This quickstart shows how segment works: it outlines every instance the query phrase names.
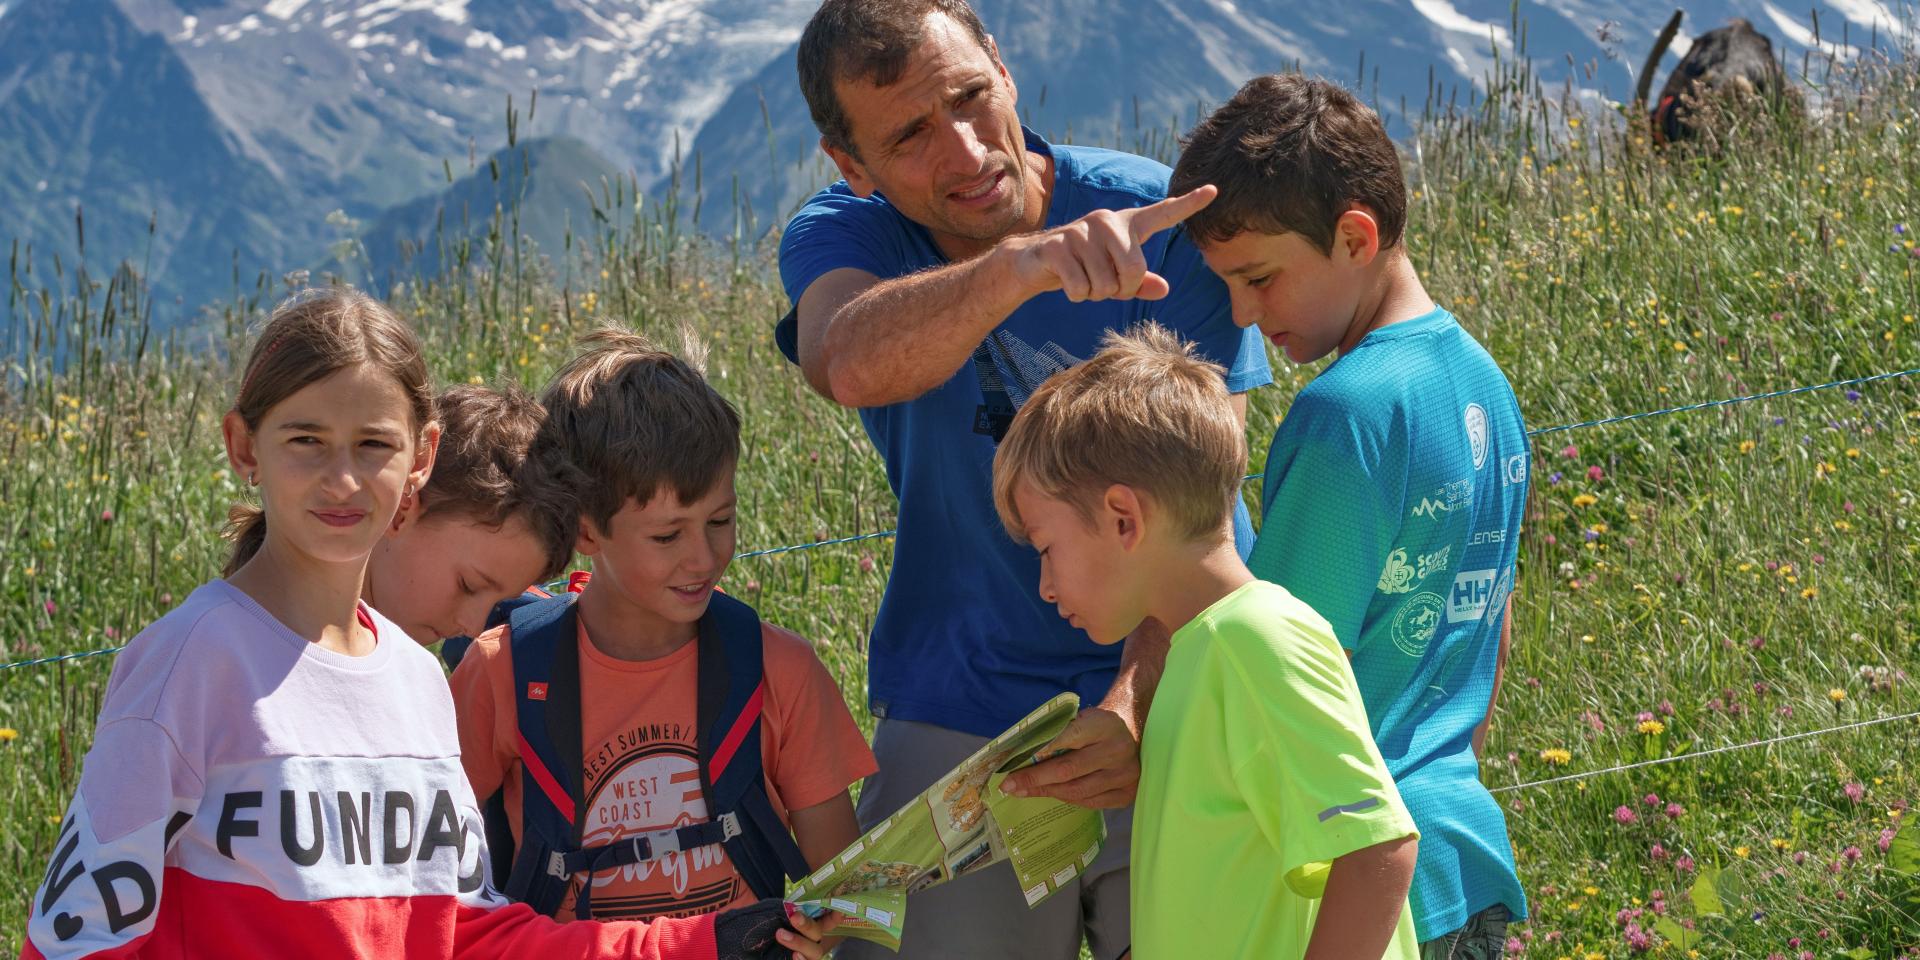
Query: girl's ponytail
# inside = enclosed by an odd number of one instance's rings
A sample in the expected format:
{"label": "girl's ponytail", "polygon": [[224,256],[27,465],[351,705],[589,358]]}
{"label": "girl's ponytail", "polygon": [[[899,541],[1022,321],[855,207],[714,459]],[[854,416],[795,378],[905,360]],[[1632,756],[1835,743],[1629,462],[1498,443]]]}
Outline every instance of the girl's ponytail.
{"label": "girl's ponytail", "polygon": [[237,503],[230,507],[227,521],[222,531],[222,537],[233,544],[230,556],[222,570],[222,577],[232,576],[254,556],[265,542],[267,519],[263,509],[255,504]]}

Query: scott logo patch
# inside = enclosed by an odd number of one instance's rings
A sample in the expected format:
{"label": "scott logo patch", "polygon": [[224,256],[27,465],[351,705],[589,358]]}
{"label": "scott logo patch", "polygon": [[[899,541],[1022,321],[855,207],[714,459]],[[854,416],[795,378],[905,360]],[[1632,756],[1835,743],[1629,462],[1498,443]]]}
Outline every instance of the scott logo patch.
{"label": "scott logo patch", "polygon": [[527,696],[529,700],[545,701],[548,697],[548,684],[544,682],[530,682],[527,687]]}

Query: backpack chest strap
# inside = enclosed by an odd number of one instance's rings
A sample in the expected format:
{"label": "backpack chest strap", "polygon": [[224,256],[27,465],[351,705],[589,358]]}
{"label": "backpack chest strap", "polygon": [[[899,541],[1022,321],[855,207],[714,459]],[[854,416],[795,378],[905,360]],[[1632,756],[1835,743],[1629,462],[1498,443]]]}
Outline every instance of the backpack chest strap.
{"label": "backpack chest strap", "polygon": [[740,835],[742,828],[737,814],[728,811],[716,820],[627,837],[611,843],[589,847],[568,853],[554,852],[549,857],[548,871],[555,876],[565,878],[583,872],[595,872],[664,858],[669,855],[724,842]]}

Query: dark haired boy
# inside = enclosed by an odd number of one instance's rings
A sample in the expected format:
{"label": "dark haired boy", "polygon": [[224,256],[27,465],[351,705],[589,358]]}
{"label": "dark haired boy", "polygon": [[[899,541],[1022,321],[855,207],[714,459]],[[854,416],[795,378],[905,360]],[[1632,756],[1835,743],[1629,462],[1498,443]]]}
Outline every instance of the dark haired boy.
{"label": "dark haired boy", "polygon": [[1262,76],[1251,81],[1191,132],[1169,188],[1174,195],[1212,183],[1220,197],[1186,222],[1206,261],[1228,283],[1237,324],[1257,327],[1296,364],[1336,354],[1337,359],[1299,393],[1273,440],[1265,471],[1264,523],[1249,565],[1254,574],[1284,587],[1325,617],[1350,655],[1374,737],[1422,836],[1410,900],[1425,957],[1498,957],[1503,950],[1506,924],[1527,912],[1502,811],[1479,780],[1478,761],[1510,644],[1510,596],[1528,472],[1528,443],[1514,392],[1491,357],[1423,288],[1405,248],[1406,191],[1397,153],[1376,113],[1336,84],[1297,76]]}
{"label": "dark haired boy", "polygon": [[562,918],[627,919],[699,915],[775,898],[859,837],[848,785],[874,771],[874,759],[833,678],[805,639],[760,620],[748,605],[715,590],[735,553],[740,417],[690,363],[632,333],[609,329],[592,334],[544,392],[547,426],[536,446],[552,445],[579,476],[578,550],[593,559],[594,575],[574,574],[570,592],[517,605],[504,625],[478,637],[452,676],[464,767],[477,797],[490,806],[489,845],[514,854],[494,871],[507,896]]}

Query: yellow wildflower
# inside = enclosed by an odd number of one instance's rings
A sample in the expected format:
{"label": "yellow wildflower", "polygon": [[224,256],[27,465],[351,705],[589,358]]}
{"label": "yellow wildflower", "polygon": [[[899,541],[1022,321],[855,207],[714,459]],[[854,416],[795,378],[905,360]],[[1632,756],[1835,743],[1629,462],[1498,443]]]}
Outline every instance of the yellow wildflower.
{"label": "yellow wildflower", "polygon": [[10,742],[18,738],[19,733],[16,729],[8,727],[0,727],[0,742]]}
{"label": "yellow wildflower", "polygon": [[1539,759],[1548,764],[1564,766],[1570,762],[1571,756],[1570,752],[1561,748],[1550,748],[1539,751]]}
{"label": "yellow wildflower", "polygon": [[1650,735],[1659,735],[1664,733],[1666,729],[1664,723],[1656,719],[1650,719],[1639,722],[1638,729],[1640,733]]}
{"label": "yellow wildflower", "polygon": [[1810,586],[1803,589],[1800,593],[1801,598],[1810,600],[1816,598],[1818,594],[1818,588]]}
{"label": "yellow wildflower", "polygon": [[1591,494],[1582,493],[1573,498],[1572,503],[1576,508],[1583,508],[1597,504],[1597,497]]}
{"label": "yellow wildflower", "polygon": [[1754,441],[1750,440],[1743,440],[1739,445],[1739,452],[1742,454],[1749,454],[1754,450],[1756,445]]}
{"label": "yellow wildflower", "polygon": [[1833,688],[1828,691],[1828,696],[1831,701],[1837,704],[1847,700],[1847,692],[1841,688]]}
{"label": "yellow wildflower", "polygon": [[1750,848],[1744,845],[1734,847],[1733,853],[1738,857],[1744,859],[1750,857]]}
{"label": "yellow wildflower", "polygon": [[1777,851],[1786,851],[1791,849],[1791,844],[1787,839],[1775,837],[1770,840],[1770,844],[1773,849]]}

